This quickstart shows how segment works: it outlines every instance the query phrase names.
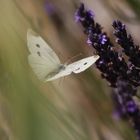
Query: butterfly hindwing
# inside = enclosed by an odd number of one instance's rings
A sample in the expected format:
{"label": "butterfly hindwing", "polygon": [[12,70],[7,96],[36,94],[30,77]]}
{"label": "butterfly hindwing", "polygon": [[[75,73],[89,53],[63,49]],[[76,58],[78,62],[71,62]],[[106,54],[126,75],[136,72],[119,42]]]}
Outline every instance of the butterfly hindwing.
{"label": "butterfly hindwing", "polygon": [[55,71],[58,67],[58,65],[54,65],[48,58],[48,60],[44,57],[45,58],[41,57],[40,57],[36,54],[31,54],[28,56],[28,60],[30,65],[35,73],[39,79],[44,81],[46,76],[53,71]]}

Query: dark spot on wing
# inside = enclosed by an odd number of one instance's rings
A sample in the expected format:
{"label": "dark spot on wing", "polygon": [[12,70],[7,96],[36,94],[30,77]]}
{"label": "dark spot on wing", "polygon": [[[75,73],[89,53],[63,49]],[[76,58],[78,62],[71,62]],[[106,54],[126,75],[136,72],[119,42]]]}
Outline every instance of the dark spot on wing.
{"label": "dark spot on wing", "polygon": [[36,47],[40,48],[40,45],[38,44],[36,44]]}
{"label": "dark spot on wing", "polygon": [[41,55],[39,51],[37,53],[40,57]]}
{"label": "dark spot on wing", "polygon": [[88,63],[86,62],[83,64],[86,65]]}

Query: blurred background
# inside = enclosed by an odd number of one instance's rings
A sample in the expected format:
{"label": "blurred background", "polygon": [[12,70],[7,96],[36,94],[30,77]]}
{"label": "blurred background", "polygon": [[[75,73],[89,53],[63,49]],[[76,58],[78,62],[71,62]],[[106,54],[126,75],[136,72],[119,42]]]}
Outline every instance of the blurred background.
{"label": "blurred background", "polygon": [[74,21],[74,14],[81,1],[84,2],[86,7],[94,11],[96,21],[100,23],[111,38],[113,43],[114,41],[112,30],[112,21],[115,19],[120,19],[126,24],[129,31],[133,36],[137,44],[139,44],[139,38],[140,34],[139,30],[140,24],[140,0],[80,0],[10,0],[0,0],[0,140],[81,140],[135,140],[134,132],[127,122],[113,116],[114,109],[111,97],[111,89],[106,81],[102,79],[98,70],[93,66],[84,72],[76,75],[75,74],[50,82],[44,83],[38,80],[28,64],[28,52],[26,39],[27,29],[30,28],[34,30],[42,36],[51,46],[58,55],[63,64],[64,63],[74,56],[82,53],[82,55],[75,58],[75,61],[93,54],[92,48],[88,47],[86,43],[86,37],[83,32],[81,27]]}

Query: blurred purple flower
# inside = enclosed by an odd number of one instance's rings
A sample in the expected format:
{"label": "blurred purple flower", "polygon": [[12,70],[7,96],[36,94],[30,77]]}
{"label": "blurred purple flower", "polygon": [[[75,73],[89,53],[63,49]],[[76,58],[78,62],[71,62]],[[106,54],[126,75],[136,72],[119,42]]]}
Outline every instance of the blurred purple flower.
{"label": "blurred purple flower", "polygon": [[45,9],[48,14],[51,15],[55,13],[56,12],[55,8],[53,4],[47,1],[46,1],[45,5]]}
{"label": "blurred purple flower", "polygon": [[135,112],[138,108],[134,101],[132,100],[128,101],[127,100],[126,107],[129,113],[130,112],[132,113]]}
{"label": "blurred purple flower", "polygon": [[44,8],[46,12],[56,27],[57,29],[58,30],[62,32],[64,31],[65,26],[63,21],[63,17],[61,15],[63,14],[61,14],[59,9],[58,11],[58,9],[54,4],[54,3],[48,0],[46,0],[44,6]]}
{"label": "blurred purple flower", "polygon": [[92,45],[92,43],[90,39],[88,37],[87,42],[87,44]]}

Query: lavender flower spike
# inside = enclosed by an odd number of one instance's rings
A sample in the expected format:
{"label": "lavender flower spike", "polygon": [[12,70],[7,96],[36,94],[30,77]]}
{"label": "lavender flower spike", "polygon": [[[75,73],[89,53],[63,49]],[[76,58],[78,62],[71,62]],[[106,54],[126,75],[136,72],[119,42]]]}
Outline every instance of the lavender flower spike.
{"label": "lavender flower spike", "polygon": [[120,21],[117,20],[113,22],[113,26],[115,30],[114,31],[114,35],[116,36],[117,42],[123,49],[124,53],[129,57],[130,64],[129,62],[129,70],[127,71],[129,79],[130,82],[135,86],[139,86],[140,84],[140,50],[138,45],[135,45],[131,35],[127,33],[126,28],[126,26]]}
{"label": "lavender flower spike", "polygon": [[102,32],[102,28],[100,24],[96,23],[95,24],[94,18],[95,17],[91,16],[91,11],[86,11],[83,4],[81,4],[79,8],[76,12],[76,17],[80,18],[79,19],[79,23],[81,23],[84,28],[84,33],[87,34],[88,38],[87,39],[87,43],[93,47],[97,52],[100,57],[100,58],[96,63],[97,68],[102,72],[101,74],[103,78],[107,79],[107,80],[113,88],[114,87],[116,86],[116,82],[118,77],[126,77],[126,72],[128,69],[127,65],[124,60],[125,59],[112,49],[114,47],[111,42],[109,38],[106,33]]}
{"label": "lavender flower spike", "polygon": [[136,66],[140,68],[140,50],[138,45],[135,45],[131,35],[127,33],[125,25],[121,22],[121,21],[118,20],[114,21],[112,26],[114,27],[115,31],[114,30],[114,35],[116,36],[118,41],[117,42],[123,49],[126,55],[128,56],[130,61]]}
{"label": "lavender flower spike", "polygon": [[133,99],[133,96],[135,96],[137,91],[137,88],[140,84],[140,52],[137,45],[135,45],[131,36],[127,34],[125,25],[123,24],[119,21],[114,21],[113,24],[114,30],[115,28],[114,34],[117,38],[117,41],[121,46],[124,50],[125,54],[129,57],[129,63],[124,60],[123,54],[119,54],[112,48],[114,47],[109,38],[105,32],[102,32],[102,28],[101,25],[95,22],[94,17],[89,10],[85,10],[84,4],[81,4],[79,8],[77,9],[76,14],[76,18],[78,18],[78,22],[83,26],[84,30],[84,32],[87,36],[87,43],[93,47],[97,52],[100,57],[100,59],[96,62],[96,66],[101,72],[101,76],[107,80],[110,84],[114,91],[112,94],[114,94],[115,98],[117,101],[118,107],[123,116],[126,116],[126,119],[130,121],[132,125],[135,130],[137,137],[138,140],[140,140],[140,110],[138,106]]}

